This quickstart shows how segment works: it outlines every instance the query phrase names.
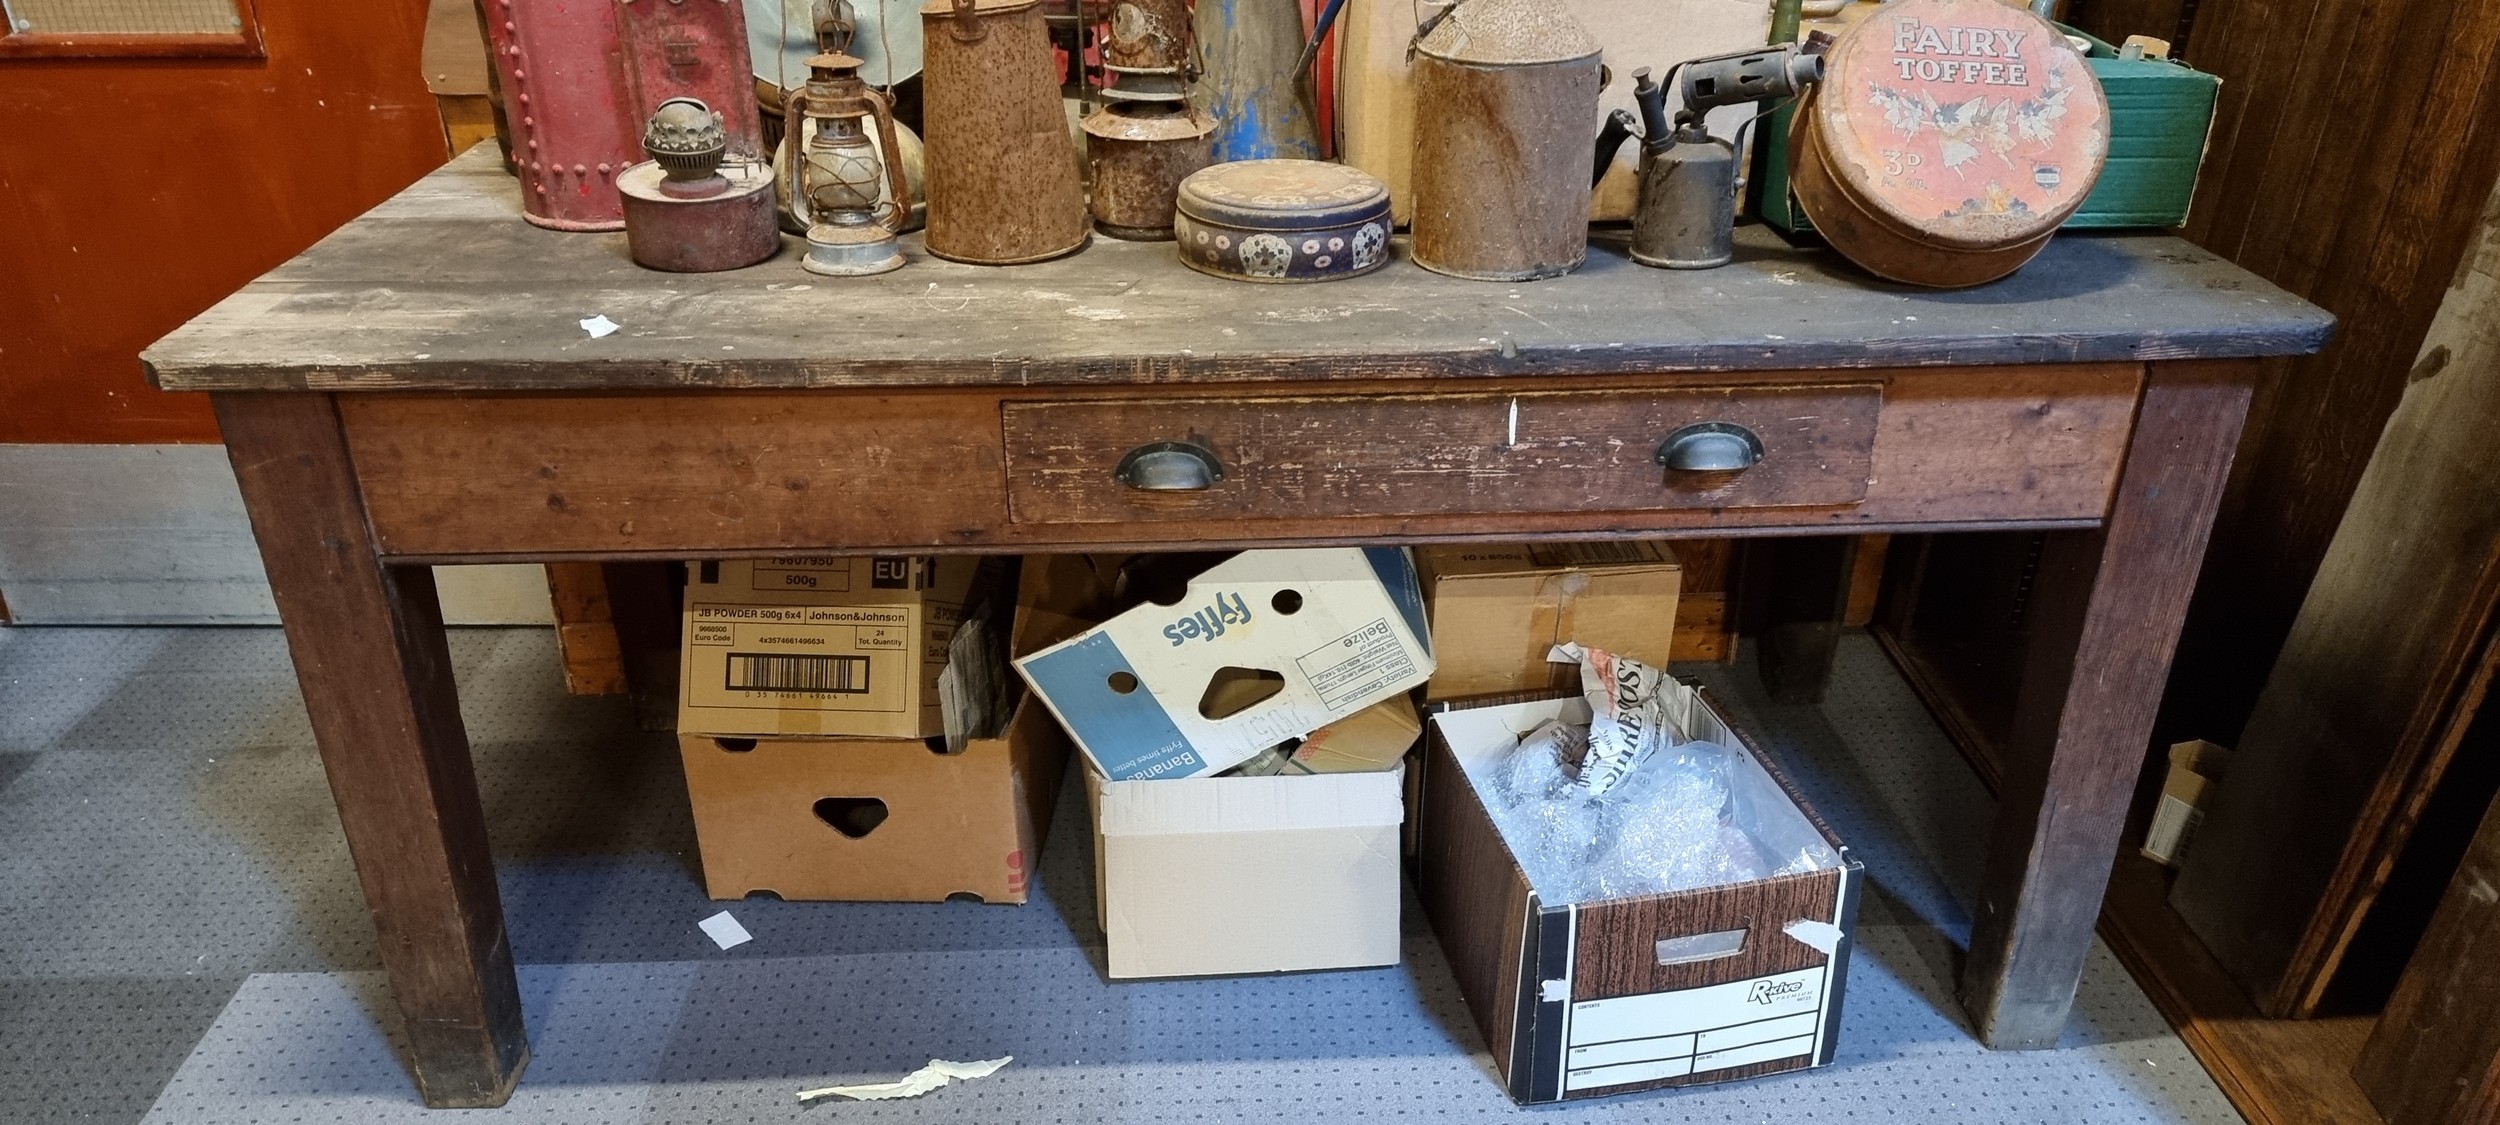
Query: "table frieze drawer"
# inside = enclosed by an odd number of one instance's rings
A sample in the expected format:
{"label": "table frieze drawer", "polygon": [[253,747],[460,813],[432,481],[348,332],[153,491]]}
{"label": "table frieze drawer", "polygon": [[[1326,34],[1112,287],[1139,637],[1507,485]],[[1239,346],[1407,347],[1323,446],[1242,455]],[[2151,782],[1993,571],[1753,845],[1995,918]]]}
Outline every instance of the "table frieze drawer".
{"label": "table frieze drawer", "polygon": [[1866,499],[1883,391],[1880,381],[1805,384],[1532,392],[1006,402],[1002,409],[1010,512],[1018,524],[1075,524],[1143,521],[1850,506]]}

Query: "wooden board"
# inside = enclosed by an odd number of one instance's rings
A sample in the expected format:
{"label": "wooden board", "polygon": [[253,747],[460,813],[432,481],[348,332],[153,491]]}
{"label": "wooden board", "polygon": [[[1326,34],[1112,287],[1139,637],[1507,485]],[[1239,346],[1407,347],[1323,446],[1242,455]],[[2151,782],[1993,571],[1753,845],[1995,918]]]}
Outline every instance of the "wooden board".
{"label": "wooden board", "polygon": [[2490,649],[2500,607],[2500,505],[2491,501],[2500,455],[2490,436],[2500,425],[2500,236],[2484,241],[2431,334],[2423,360],[2370,460],[2245,731],[2173,894],[2179,913],[2274,1015],[2307,1015],[2317,1010],[2367,913],[2394,868],[2499,668]]}
{"label": "wooden board", "polygon": [[[2205,169],[2184,235],[2342,316],[2345,329],[2318,358],[2276,364],[2253,406],[2250,432],[2226,499],[2165,707],[2162,738],[2236,742],[2386,421],[2394,411],[2434,313],[2476,236],[2478,212],[2500,169],[2500,9],[2427,0],[2205,0],[2184,5],[2195,21],[2185,44],[2188,62],[2223,79]],[[2113,0],[2100,31],[2161,33],[2162,11],[2182,8],[2173,0]]]}
{"label": "wooden board", "polygon": [[[1302,398],[1175,398],[1087,402],[1009,401],[1004,408],[1010,514],[1020,523],[1089,523],[1186,519],[1256,519],[1321,512],[1366,515],[1828,506],[1853,504],[1866,496],[1882,384],[1844,384],[1596,390],[1520,394],[1335,396]],[[1149,493],[1121,484],[1111,471],[1133,447],[1186,439],[1199,442],[1223,462],[1224,480],[1200,493]],[[1762,443],[1761,462],[1736,474],[1669,473],[1653,459],[1667,435],[1700,422],[1743,426]]]}
{"label": "wooden board", "polygon": [[[2214,256],[2159,234],[2063,237],[2012,279],[1960,293],[1931,293],[1877,283],[1827,252],[1790,248],[1756,227],[1740,232],[1737,262],[1712,271],[1652,271],[1600,246],[1580,272],[1535,284],[1478,283],[1438,276],[1400,259],[1365,277],[1314,285],[1250,285],[1204,276],[1179,265],[1170,245],[1102,240],[1068,259],[1009,269],[934,262],[907,236],[908,268],[873,278],[831,280],[800,272],[790,252],[757,267],[714,274],[657,274],[630,264],[620,235],[550,232],[519,222],[515,183],[479,148],[217,305],[145,353],[166,389],[472,390],[990,385],[1383,379],[2143,360],[2304,353],[2324,341],[2329,320]],[[594,340],[577,322],[596,315],[622,327]]]}
{"label": "wooden board", "polygon": [[[1324,505],[1252,524],[1230,516],[1156,523],[1023,525],[1009,519],[998,393],[850,394],[763,392],[682,396],[594,395],[554,399],[528,395],[345,395],[340,402],[384,550],[406,557],[515,554],[617,557],[830,549],[1031,550],[1053,545],[1108,547],[1167,537],[1212,547],[1289,539],[1456,540],[1566,533],[1589,538],[1753,528],[1891,527],[2007,519],[2070,525],[2096,520],[2106,508],[2142,376],[2132,365],[1952,370],[1890,375],[1864,503],[1840,507],[1691,509],[1637,513],[1582,511],[1333,518]],[[1642,381],[1538,381],[1521,389],[1642,385]]]}
{"label": "wooden board", "polygon": [[2444,1125],[2452,1121],[2486,1125],[2500,1120],[2500,973],[2500,885],[2500,804],[2495,804],[2485,818],[2355,1069],[2355,1079],[2391,1125]]}

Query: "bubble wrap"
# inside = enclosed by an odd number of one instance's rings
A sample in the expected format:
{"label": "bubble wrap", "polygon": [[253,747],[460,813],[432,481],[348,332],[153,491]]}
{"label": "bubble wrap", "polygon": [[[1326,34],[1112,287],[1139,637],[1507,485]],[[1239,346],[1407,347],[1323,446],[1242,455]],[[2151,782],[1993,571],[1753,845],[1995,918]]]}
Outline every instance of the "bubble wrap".
{"label": "bubble wrap", "polygon": [[1491,813],[1540,898],[1556,904],[1662,893],[1767,877],[1769,866],[1754,843],[1727,819],[1729,750],[1708,742],[1688,742],[1649,756],[1609,791],[1593,795],[1576,781],[1573,767],[1589,741],[1587,727],[1549,722],[1521,740],[1486,788]]}

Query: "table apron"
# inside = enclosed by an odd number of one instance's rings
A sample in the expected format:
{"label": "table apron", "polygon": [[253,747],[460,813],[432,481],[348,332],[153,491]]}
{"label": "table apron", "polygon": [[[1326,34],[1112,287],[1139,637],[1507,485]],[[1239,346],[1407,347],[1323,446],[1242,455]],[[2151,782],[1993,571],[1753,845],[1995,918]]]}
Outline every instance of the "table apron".
{"label": "table apron", "polygon": [[[1524,418],[1563,417],[1622,448],[1612,460],[1575,454],[1519,474],[1516,450],[1489,437],[1477,453],[1463,436],[1485,428],[1413,426],[1432,393],[1410,381],[1311,388],[1206,385],[1041,392],[1004,388],[894,392],[726,391],[638,393],[343,393],[335,399],[378,546],[394,560],[665,556],[830,549],[995,552],[1152,546],[1786,534],[2094,525],[2106,516],[2144,382],[2138,363],[1524,380],[1450,388],[1453,408],[1485,412],[1510,392],[1541,405]],[[1747,402],[1780,385],[1864,387],[1881,394],[1827,423],[1848,430],[1808,440],[1815,484],[1676,499],[1666,483],[1644,492],[1645,464],[1682,403],[1718,387]],[[1234,472],[1207,493],[1132,496],[1084,485],[1085,469],[1033,461],[1036,420],[1154,418],[1190,438],[1192,403],[1204,404]],[[1101,456],[1105,482],[1126,439],[1075,433],[1068,448]],[[1356,428],[1372,395],[1403,425],[1374,433]],[[1377,486],[1349,476],[1404,472],[1416,487]],[[1593,483],[1577,490],[1555,473],[1585,471]],[[1045,485],[1075,501],[1035,503]]]}

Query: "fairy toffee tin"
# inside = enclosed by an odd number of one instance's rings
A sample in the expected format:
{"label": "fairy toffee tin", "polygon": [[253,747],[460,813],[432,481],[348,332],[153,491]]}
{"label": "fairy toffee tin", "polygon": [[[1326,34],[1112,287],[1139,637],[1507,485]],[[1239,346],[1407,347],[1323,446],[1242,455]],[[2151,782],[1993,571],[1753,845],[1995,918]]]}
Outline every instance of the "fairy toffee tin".
{"label": "fairy toffee tin", "polygon": [[1860,266],[1892,280],[1941,287],[1971,286],[2006,276],[2032,258],[2089,194],[2107,157],[2108,110],[2101,86],[2083,57],[2045,19],[1994,0],[1897,0],[1843,32],[1827,53],[1826,78],[1797,116],[1791,139],[1795,193],[1820,234]]}

